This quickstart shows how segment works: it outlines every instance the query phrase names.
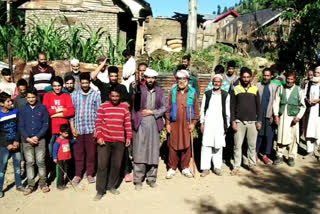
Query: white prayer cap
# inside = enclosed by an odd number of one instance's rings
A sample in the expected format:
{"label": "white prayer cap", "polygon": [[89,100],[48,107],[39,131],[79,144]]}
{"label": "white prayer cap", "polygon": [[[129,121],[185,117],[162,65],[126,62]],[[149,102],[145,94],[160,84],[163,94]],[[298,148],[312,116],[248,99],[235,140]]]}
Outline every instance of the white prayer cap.
{"label": "white prayer cap", "polygon": [[189,79],[189,72],[186,70],[179,70],[178,72],[177,70],[176,77],[179,78],[185,78]]}
{"label": "white prayer cap", "polygon": [[144,76],[151,77],[157,77],[158,76],[158,72],[157,72],[154,70],[149,68],[148,67],[144,73]]}
{"label": "white prayer cap", "polygon": [[222,80],[223,80],[223,78],[221,74],[215,74],[213,77],[213,79],[218,78]]}
{"label": "white prayer cap", "polygon": [[73,65],[78,65],[80,63],[79,60],[74,58],[75,59],[70,60],[70,64]]}

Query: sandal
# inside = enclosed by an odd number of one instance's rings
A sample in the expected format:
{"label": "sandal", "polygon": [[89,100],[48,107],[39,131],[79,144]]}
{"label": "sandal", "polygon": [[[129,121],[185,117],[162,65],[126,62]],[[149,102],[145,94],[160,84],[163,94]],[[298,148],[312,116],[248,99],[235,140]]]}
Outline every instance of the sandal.
{"label": "sandal", "polygon": [[30,186],[26,188],[23,194],[26,196],[30,194],[34,191],[34,188]]}
{"label": "sandal", "polygon": [[46,193],[50,191],[50,188],[47,186],[43,186],[42,188],[41,186],[41,191],[44,193]]}

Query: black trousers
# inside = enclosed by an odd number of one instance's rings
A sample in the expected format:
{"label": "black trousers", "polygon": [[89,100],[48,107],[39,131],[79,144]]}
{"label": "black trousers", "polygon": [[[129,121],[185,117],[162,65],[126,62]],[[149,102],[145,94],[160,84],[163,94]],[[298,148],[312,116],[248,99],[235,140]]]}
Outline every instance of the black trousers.
{"label": "black trousers", "polygon": [[56,174],[57,182],[56,180],[57,187],[60,187],[65,186],[66,183],[65,182],[64,176],[66,172],[67,177],[68,175],[68,173],[70,164],[70,160],[58,160],[56,168]]}
{"label": "black trousers", "polygon": [[98,167],[96,181],[96,189],[99,194],[104,194],[107,189],[116,189],[119,183],[122,162],[125,148],[125,144],[122,142],[106,142],[106,145],[100,146],[102,145],[97,145],[98,161]]}

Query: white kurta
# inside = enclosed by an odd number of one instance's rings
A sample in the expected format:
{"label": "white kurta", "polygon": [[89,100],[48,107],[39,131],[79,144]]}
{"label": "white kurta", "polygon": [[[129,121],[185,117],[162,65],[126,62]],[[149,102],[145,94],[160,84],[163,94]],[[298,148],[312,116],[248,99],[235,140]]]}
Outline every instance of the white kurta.
{"label": "white kurta", "polygon": [[[287,111],[287,106],[286,106],[283,113],[280,117],[280,121],[278,127],[278,135],[277,144],[286,145],[288,145],[292,143],[299,143],[299,123],[297,123],[293,126],[291,126],[292,122],[294,118],[293,116],[288,116]],[[292,92],[295,86],[290,88],[285,88],[283,86],[279,87],[276,93],[276,97],[273,106],[274,114],[275,116],[279,116],[280,105],[281,99],[281,95],[283,90],[286,90],[287,99],[289,99],[290,95]],[[301,105],[300,110],[297,116],[300,120],[301,119],[305,112],[306,108],[304,100],[304,95],[302,90],[301,89],[299,94],[300,98],[300,103]]]}
{"label": "white kurta", "polygon": [[129,91],[129,87],[131,83],[135,81],[135,76],[134,76],[136,69],[136,62],[134,58],[132,57],[130,57],[127,62],[123,65],[123,78],[129,78],[126,80],[122,79],[122,84],[126,86],[128,93]]}
{"label": "white kurta", "polygon": [[[107,84],[108,82],[109,84],[109,80],[108,71],[107,69],[103,72],[99,72],[97,76],[98,79]],[[90,85],[91,88],[96,91],[99,91],[98,87],[96,86],[91,82]]]}
{"label": "white kurta", "polygon": [[[319,107],[319,103],[309,108],[310,109],[308,121],[306,133],[306,137],[307,139],[310,138],[316,139],[317,144],[319,144],[320,136],[320,126]],[[320,86],[316,84],[310,87],[310,99],[311,101],[317,99],[319,99],[320,95]],[[314,149],[314,145],[308,139],[307,141],[307,152],[312,152]]]}
{"label": "white kurta", "polygon": [[[200,117],[200,122],[205,124],[204,125],[204,129],[202,145],[208,147],[220,148],[225,147],[225,137],[224,124],[222,112],[222,103],[221,94],[217,94],[213,93],[212,94],[206,114],[205,113],[204,111],[206,99],[204,95],[203,97],[201,106]],[[230,111],[230,96],[228,95],[226,99],[226,114],[227,124],[229,127]]]}

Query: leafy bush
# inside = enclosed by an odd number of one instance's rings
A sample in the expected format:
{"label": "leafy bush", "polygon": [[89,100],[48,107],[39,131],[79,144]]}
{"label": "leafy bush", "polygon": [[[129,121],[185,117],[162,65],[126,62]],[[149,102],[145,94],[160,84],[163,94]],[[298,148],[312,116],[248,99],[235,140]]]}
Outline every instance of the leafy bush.
{"label": "leafy bush", "polygon": [[[66,18],[67,27],[56,27],[57,18],[52,20],[48,23],[43,23],[36,17],[33,18],[29,20],[32,21],[26,30],[23,25],[15,26],[12,24],[8,24],[4,26],[0,26],[0,60],[3,60],[8,57],[7,52],[7,45],[12,44],[14,51],[14,58],[20,58],[26,61],[36,60],[38,52],[44,52],[47,54],[48,60],[61,60],[73,58],[77,58],[82,62],[91,63],[95,63],[98,58],[107,55],[112,56],[112,64],[120,64],[125,63],[121,53],[126,47],[126,41],[120,37],[118,45],[115,45],[105,31],[101,28],[94,30],[89,26],[71,26]],[[106,36],[109,38],[108,47],[102,45],[101,40]],[[85,38],[84,33],[85,31],[89,36]]]}

